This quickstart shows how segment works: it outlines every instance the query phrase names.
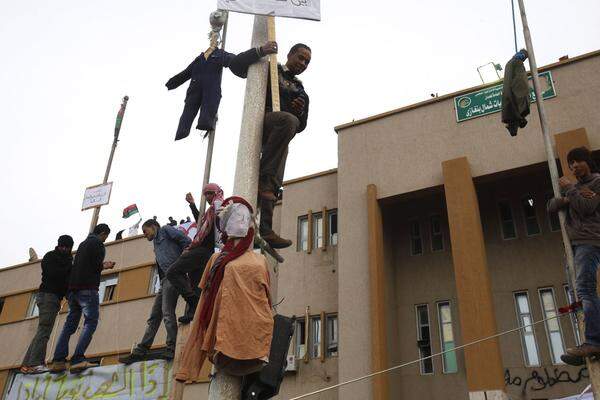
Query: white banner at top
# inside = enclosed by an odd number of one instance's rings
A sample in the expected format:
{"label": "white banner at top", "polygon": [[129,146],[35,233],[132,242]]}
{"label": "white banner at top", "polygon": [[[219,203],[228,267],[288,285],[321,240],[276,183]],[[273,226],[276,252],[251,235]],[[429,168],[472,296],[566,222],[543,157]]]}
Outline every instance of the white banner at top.
{"label": "white banner at top", "polygon": [[237,12],[253,14],[314,20],[320,21],[321,17],[320,12],[320,0],[218,0],[218,9]]}

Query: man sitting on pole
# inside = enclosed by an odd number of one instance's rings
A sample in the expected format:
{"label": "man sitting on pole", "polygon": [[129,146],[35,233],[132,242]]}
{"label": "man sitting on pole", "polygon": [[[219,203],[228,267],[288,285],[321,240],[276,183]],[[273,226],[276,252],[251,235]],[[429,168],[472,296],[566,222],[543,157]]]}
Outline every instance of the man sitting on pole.
{"label": "man sitting on pole", "polygon": [[262,146],[262,154],[260,162],[259,185],[259,197],[261,210],[260,227],[260,235],[275,249],[290,247],[293,242],[282,238],[272,230],[273,211],[277,198],[277,194],[282,186],[289,144],[296,134],[306,129],[309,107],[309,98],[302,83],[297,77],[306,70],[311,60],[311,50],[306,44],[298,43],[291,48],[287,56],[287,61],[285,65],[278,65],[279,75],[279,87],[281,110],[273,113],[271,91],[271,87],[269,83],[266,101],[266,110],[263,127]]}
{"label": "man sitting on pole", "polygon": [[187,324],[193,319],[194,314],[200,295],[200,291],[197,286],[204,271],[206,264],[214,252],[215,244],[215,224],[216,218],[223,200],[223,192],[219,185],[213,183],[209,183],[204,187],[203,192],[207,201],[210,206],[203,215],[198,225],[198,230],[194,239],[190,245],[185,249],[181,255],[171,266],[166,275],[173,286],[184,299],[187,304],[186,312],[184,316],[179,319],[179,322]]}
{"label": "man sitting on pole", "polygon": [[585,342],[575,348],[566,349],[567,354],[576,357],[587,357],[600,355],[600,300],[596,291],[597,285],[597,278],[596,274],[600,260],[600,211],[598,207],[600,203],[600,177],[589,150],[584,147],[571,149],[567,156],[569,168],[578,181],[574,184],[565,176],[560,178],[559,183],[563,197],[551,199],[548,204],[548,212],[554,212],[564,208],[567,214],[566,225],[567,232],[573,246],[575,267],[577,275],[575,284],[578,296],[583,304],[585,327]]}
{"label": "man sitting on pole", "polygon": [[74,242],[70,235],[61,235],[55,250],[46,253],[41,262],[42,275],[41,284],[35,300],[39,311],[38,327],[35,335],[24,358],[20,372],[26,374],[46,372],[45,364],[47,344],[54,326],[55,321],[61,307],[61,302],[67,291],[73,259],[71,253]]}
{"label": "man sitting on pole", "polygon": [[98,366],[98,364],[86,361],[84,355],[91,341],[98,324],[99,316],[99,301],[98,290],[101,278],[101,274],[104,269],[111,269],[115,267],[115,262],[105,261],[105,248],[104,244],[110,232],[109,226],[105,224],[98,224],[93,231],[79,246],[75,256],[70,278],[67,297],[69,305],[69,311],[62,331],[59,337],[54,354],[53,364],[49,371],[56,373],[66,371],[66,360],[69,350],[69,339],[76,332],[82,313],[85,319],[75,351],[70,361],[70,372],[75,373],[80,372],[90,367]]}
{"label": "man sitting on pole", "polygon": [[157,270],[160,278],[160,288],[155,299],[142,341],[138,344],[130,354],[118,360],[125,364],[129,364],[144,360],[154,340],[159,327],[163,319],[167,334],[165,351],[158,358],[169,360],[174,359],[177,333],[176,307],[179,294],[170,281],[165,277],[169,269],[185,249],[190,245],[191,241],[183,232],[169,225],[161,226],[156,220],[148,219],[142,226],[142,230],[147,240],[153,242]]}

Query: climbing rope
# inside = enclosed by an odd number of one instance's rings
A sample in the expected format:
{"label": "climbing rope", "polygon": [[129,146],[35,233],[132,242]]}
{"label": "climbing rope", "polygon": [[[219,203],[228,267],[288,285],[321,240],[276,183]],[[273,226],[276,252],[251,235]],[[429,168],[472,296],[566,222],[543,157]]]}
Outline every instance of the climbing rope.
{"label": "climbing rope", "polygon": [[534,322],[528,325],[525,325],[480,339],[458,346],[452,349],[433,354],[427,357],[424,357],[398,365],[379,371],[343,382],[311,392],[289,399],[290,400],[298,400],[306,398],[344,386],[371,378],[380,375],[388,373],[395,370],[419,363],[425,360],[432,359],[439,356],[462,349],[490,340],[495,339],[508,334],[513,333],[538,324],[570,314],[570,312],[563,313]]}

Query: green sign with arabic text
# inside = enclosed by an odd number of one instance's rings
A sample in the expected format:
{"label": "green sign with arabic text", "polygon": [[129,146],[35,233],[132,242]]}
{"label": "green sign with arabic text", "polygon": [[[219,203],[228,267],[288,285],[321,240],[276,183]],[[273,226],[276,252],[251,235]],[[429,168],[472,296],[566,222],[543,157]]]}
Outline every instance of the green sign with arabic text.
{"label": "green sign with arabic text", "polygon": [[[503,87],[502,83],[496,85],[460,96],[454,98],[454,104],[457,122],[461,122],[501,111]],[[543,99],[548,99],[557,96],[553,81],[551,71],[545,71],[539,75]],[[531,82],[533,78],[529,77],[530,85],[530,98],[531,102],[535,102],[535,94]]]}

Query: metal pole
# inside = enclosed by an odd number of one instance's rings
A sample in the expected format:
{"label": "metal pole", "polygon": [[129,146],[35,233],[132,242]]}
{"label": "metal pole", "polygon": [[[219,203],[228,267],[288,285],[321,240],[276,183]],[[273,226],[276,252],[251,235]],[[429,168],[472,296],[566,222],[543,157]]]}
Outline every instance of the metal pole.
{"label": "metal pole", "polygon": [[[114,156],[118,143],[121,125],[129,98],[128,96],[124,96],[121,106],[117,116],[117,121],[116,121],[114,137],[108,161],[103,180],[103,184],[107,184]],[[93,213],[89,231],[91,233],[97,224],[98,222],[100,210],[101,207],[95,207]]]}
{"label": "metal pole", "polygon": [[[540,122],[546,151],[553,190],[555,198],[561,196],[558,180],[559,179],[555,156],[548,126],[546,112],[541,91],[536,61],[534,52],[524,4],[524,0],[518,0],[522,22],[524,35],[529,61]],[[569,285],[577,300],[576,288],[574,284],[576,281],[576,265],[575,267],[572,247],[565,226],[566,217],[564,211],[559,211],[559,217],[565,253],[569,274]],[[593,389],[595,400],[600,400],[600,364],[597,362],[591,362],[587,358],[587,364]],[[582,339],[584,336],[583,324],[579,322],[579,328]],[[577,319],[581,322],[581,317]]]}
{"label": "metal pole", "polygon": [[[215,135],[216,128],[208,132],[208,143],[205,164],[203,181],[202,190],[209,183],[211,170],[213,151],[214,147]],[[199,207],[199,217],[197,222],[199,225],[201,217],[206,209],[206,199],[204,194],[202,192]],[[225,51],[226,40],[227,36],[228,20],[229,14],[227,13],[226,19],[223,27],[222,44],[221,48]]]}
{"label": "metal pole", "polygon": [[514,0],[511,0],[511,9],[512,13],[513,29],[514,41],[515,49],[515,53],[518,52],[517,38],[516,29],[515,9],[514,6]]}

